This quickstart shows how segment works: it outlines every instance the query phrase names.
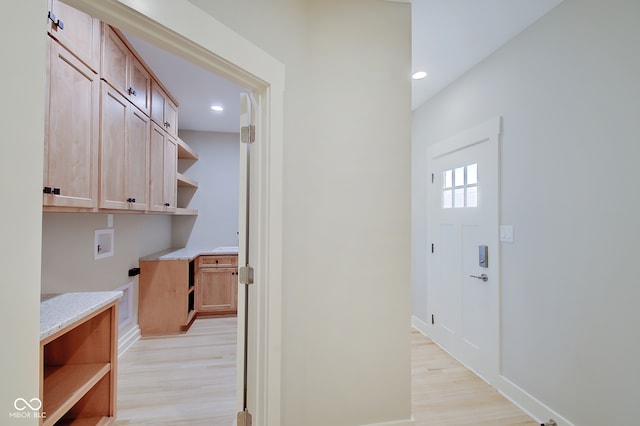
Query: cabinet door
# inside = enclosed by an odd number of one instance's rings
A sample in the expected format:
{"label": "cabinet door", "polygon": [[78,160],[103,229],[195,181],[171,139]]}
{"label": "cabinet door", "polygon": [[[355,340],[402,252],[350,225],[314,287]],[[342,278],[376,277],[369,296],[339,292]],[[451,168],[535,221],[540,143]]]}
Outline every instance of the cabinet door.
{"label": "cabinet door", "polygon": [[161,127],[166,130],[164,123],[165,123],[164,115],[165,113],[165,106],[166,96],[164,92],[158,85],[155,81],[152,81],[151,102],[151,119]]}
{"label": "cabinet door", "polygon": [[128,97],[130,64],[131,56],[128,48],[111,27],[103,23],[102,30],[103,47],[102,54],[102,79],[106,81],[121,94]]}
{"label": "cabinet door", "polygon": [[174,210],[176,206],[177,180],[176,181],[177,161],[177,142],[172,138],[159,126],[155,123],[151,124],[151,138],[149,176],[149,210],[156,211],[170,212]]}
{"label": "cabinet door", "polygon": [[48,31],[51,36],[64,46],[85,64],[91,68],[94,72],[99,73],[100,69],[100,21],[83,12],[65,4],[58,0],[49,0],[49,17],[55,16],[55,20],[48,19]]}
{"label": "cabinet door", "polygon": [[150,125],[149,118],[134,106],[129,103],[129,109],[126,132],[127,139],[125,157],[126,178],[125,182],[126,198],[130,200],[129,204],[129,208],[133,210],[145,210],[148,208],[149,172],[149,151]]}
{"label": "cabinet door", "polygon": [[125,182],[126,178],[126,129],[129,112],[129,102],[111,87],[103,82],[102,84],[100,158],[100,208],[123,209],[128,209],[127,195]]}
{"label": "cabinet door", "polygon": [[138,59],[132,56],[130,63],[129,78],[129,86],[127,89],[130,101],[148,116],[150,115],[151,103],[151,77],[149,73]]}
{"label": "cabinet door", "polygon": [[176,175],[177,171],[177,141],[171,137],[167,137],[166,139],[164,161],[164,177],[163,194],[164,204],[166,208],[166,211],[173,211],[177,205],[176,198],[177,200],[177,179]]}
{"label": "cabinet door", "polygon": [[178,107],[166,96],[165,105],[165,122],[164,124],[166,129],[169,134],[175,137],[178,137]]}
{"label": "cabinet door", "polygon": [[237,310],[237,276],[234,268],[201,268],[198,272],[196,287],[196,310],[199,312],[222,313],[235,313]]}
{"label": "cabinet door", "polygon": [[149,184],[149,209],[153,211],[164,211],[164,182],[165,152],[165,140],[167,136],[165,132],[156,123],[152,123],[151,128],[150,147]]}
{"label": "cabinet door", "polygon": [[97,75],[68,51],[53,40],[48,37],[49,55],[48,90],[46,96],[46,117],[44,163],[44,187],[60,189],[60,195],[45,194],[43,198],[43,206],[58,206],[92,208],[97,206],[98,182],[97,166],[98,162],[99,116],[99,80]]}

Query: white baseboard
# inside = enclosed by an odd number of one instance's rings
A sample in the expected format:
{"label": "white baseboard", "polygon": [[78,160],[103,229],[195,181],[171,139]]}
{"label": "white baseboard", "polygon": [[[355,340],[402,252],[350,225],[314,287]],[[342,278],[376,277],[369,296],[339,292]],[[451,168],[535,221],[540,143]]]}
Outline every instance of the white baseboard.
{"label": "white baseboard", "polygon": [[412,315],[411,319],[411,323],[412,327],[416,328],[419,332],[428,337],[429,337],[429,335],[428,331],[429,325],[425,322],[419,318],[414,315]]}
{"label": "white baseboard", "polygon": [[371,424],[361,425],[364,426],[415,426],[415,421],[412,416],[412,418],[411,419],[399,420],[386,422]]}
{"label": "white baseboard", "polygon": [[140,339],[141,335],[140,329],[137,324],[118,339],[118,357],[122,356],[136,341]]}
{"label": "white baseboard", "polygon": [[[499,375],[494,386],[498,392],[536,421],[540,423],[553,419],[559,426],[575,426],[575,425],[518,386],[502,375]],[[413,315],[411,323],[414,328],[427,337],[430,338],[428,331],[430,325]]]}
{"label": "white baseboard", "polygon": [[503,376],[499,376],[498,381],[498,391],[506,398],[521,409],[530,416],[540,423],[542,423],[552,419],[556,422],[558,426],[575,426],[574,424],[552,409],[531,395],[523,389]]}

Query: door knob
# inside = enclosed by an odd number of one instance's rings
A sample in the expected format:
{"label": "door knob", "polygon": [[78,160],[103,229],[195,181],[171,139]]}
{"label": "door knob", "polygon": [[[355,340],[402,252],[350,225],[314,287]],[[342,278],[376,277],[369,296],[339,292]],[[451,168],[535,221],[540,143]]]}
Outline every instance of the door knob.
{"label": "door knob", "polygon": [[483,282],[487,282],[488,281],[488,277],[486,273],[485,275],[484,273],[479,276],[474,275],[470,275],[470,277],[482,280]]}

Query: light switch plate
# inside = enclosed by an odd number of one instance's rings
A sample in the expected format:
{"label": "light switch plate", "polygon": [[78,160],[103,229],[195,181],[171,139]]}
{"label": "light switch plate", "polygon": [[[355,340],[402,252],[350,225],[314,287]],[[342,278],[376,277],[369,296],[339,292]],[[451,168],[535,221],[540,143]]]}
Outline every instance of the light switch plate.
{"label": "light switch plate", "polygon": [[502,242],[506,242],[513,243],[514,241],[513,226],[507,225],[501,225],[500,228],[500,241]]}

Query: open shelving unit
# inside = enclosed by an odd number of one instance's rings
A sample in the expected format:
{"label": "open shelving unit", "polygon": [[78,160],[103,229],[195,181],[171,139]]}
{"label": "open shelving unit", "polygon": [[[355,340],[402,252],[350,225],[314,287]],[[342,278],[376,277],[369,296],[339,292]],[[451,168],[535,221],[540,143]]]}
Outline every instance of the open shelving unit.
{"label": "open shelving unit", "polygon": [[41,341],[41,393],[42,409],[46,416],[39,421],[42,426],[56,425],[108,425],[115,419],[116,366],[117,362],[117,303],[113,302],[87,317],[81,319]]}
{"label": "open shelving unit", "polygon": [[[197,215],[198,213],[197,209],[189,208],[190,202],[198,187],[198,182],[184,175],[183,172],[192,164],[198,160],[198,155],[184,141],[177,137],[178,157],[178,166],[179,170],[176,174],[177,184],[177,207],[173,214],[178,215]],[[187,167],[183,167],[186,163]]]}

